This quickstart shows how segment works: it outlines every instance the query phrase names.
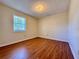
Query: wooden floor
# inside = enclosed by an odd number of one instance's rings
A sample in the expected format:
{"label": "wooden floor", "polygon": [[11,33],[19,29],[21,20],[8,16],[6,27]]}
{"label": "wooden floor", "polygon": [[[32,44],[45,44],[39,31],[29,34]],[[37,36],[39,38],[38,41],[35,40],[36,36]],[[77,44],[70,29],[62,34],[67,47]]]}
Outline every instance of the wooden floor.
{"label": "wooden floor", "polygon": [[50,40],[42,38],[36,38],[34,39],[33,39],[22,42],[15,44],[9,46],[3,47],[0,48],[0,59],[75,59],[73,57],[70,49],[68,43],[58,41]]}

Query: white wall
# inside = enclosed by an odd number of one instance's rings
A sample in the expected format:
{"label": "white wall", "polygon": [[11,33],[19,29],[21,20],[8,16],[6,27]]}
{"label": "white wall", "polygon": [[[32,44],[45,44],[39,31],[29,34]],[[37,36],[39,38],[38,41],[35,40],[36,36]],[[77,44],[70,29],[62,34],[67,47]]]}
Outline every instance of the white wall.
{"label": "white wall", "polygon": [[66,11],[65,13],[55,14],[57,15],[48,16],[37,21],[39,21],[39,36],[42,37],[46,38],[55,39],[61,41],[67,41],[68,37],[67,34],[68,36],[68,14],[67,16],[68,13]]}
{"label": "white wall", "polygon": [[[2,12],[0,13],[2,18],[0,18],[0,24],[2,28],[0,28],[0,33],[1,33],[2,38],[0,37],[0,46],[4,46],[5,45],[11,44],[17,42],[32,38],[37,37],[37,22],[36,19],[34,19],[33,17],[30,16],[28,16],[20,12],[13,9],[7,7],[5,6],[0,4],[0,7],[1,9],[0,12]],[[13,21],[13,15],[18,15],[18,16],[25,17],[27,22],[27,29],[26,32],[19,32],[19,33],[15,33],[15,32],[13,32],[13,29],[12,29],[13,27],[12,28],[13,24],[12,24],[12,21]],[[2,14],[1,13],[2,13]],[[2,30],[1,29],[2,29]],[[1,32],[2,32],[2,33]]]}
{"label": "white wall", "polygon": [[79,0],[71,0],[70,8],[69,17],[69,40],[70,46],[72,49],[73,54],[75,58],[75,59],[79,59],[79,54],[78,56],[79,52],[78,54],[79,50]]}

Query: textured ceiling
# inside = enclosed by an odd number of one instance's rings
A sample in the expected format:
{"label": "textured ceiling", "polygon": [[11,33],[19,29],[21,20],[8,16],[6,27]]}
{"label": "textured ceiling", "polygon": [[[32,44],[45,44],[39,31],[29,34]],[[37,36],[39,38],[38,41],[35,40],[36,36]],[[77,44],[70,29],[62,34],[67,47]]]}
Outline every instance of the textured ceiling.
{"label": "textured ceiling", "polygon": [[[1,2],[6,5],[10,7],[25,13],[32,16],[37,17],[37,18],[46,16],[56,14],[62,12],[67,11],[69,6],[69,1],[71,0],[2,0]],[[38,2],[42,2],[46,4],[47,6],[47,10],[46,8],[45,12],[40,13],[36,12],[32,9],[34,4]]]}

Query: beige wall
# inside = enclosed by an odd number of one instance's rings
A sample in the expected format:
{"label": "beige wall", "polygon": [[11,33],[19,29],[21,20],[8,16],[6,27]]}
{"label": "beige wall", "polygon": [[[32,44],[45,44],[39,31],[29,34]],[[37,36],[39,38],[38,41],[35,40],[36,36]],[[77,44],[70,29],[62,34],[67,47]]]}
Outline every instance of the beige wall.
{"label": "beige wall", "polygon": [[[0,13],[2,15],[0,16],[0,22],[2,22],[0,24],[1,28],[0,28],[0,34],[2,34],[0,35],[1,37],[0,37],[0,46],[8,45],[8,44],[12,44],[12,43],[19,42],[19,41],[22,41],[26,39],[30,39],[31,38],[37,37],[37,22],[36,19],[34,19],[33,17],[30,16],[28,16],[20,12],[13,9],[12,9],[5,6],[4,5],[0,5],[0,7],[2,10],[0,10],[0,12],[2,12]],[[19,33],[15,33],[15,32],[14,33],[12,28],[13,28],[12,26],[13,26],[12,21],[13,21],[13,15],[18,15],[18,16],[25,17],[27,21],[27,29],[26,29],[26,32],[19,32]],[[2,14],[1,13],[2,13]],[[2,18],[1,17],[2,17]],[[1,30],[2,29],[2,30]],[[2,37],[2,38],[1,38]]]}
{"label": "beige wall", "polygon": [[61,41],[67,41],[68,37],[67,34],[68,36],[68,15],[67,14],[69,13],[64,12],[66,13],[55,14],[57,15],[48,16],[39,20],[39,36],[42,37],[46,38],[55,39]]}
{"label": "beige wall", "polygon": [[75,58],[75,59],[79,59],[79,0],[71,0],[70,8],[69,12],[70,10],[69,15],[69,42],[72,49],[73,54]]}
{"label": "beige wall", "polygon": [[0,4],[0,43],[1,45],[2,37],[2,24],[1,26],[2,20],[2,9]]}

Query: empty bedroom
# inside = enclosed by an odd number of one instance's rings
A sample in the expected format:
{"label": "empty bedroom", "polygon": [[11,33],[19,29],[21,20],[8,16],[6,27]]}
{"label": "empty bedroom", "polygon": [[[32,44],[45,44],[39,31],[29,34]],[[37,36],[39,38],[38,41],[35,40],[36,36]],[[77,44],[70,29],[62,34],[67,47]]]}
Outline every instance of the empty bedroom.
{"label": "empty bedroom", "polygon": [[79,27],[79,5],[78,0],[0,0],[0,59],[79,59]]}

